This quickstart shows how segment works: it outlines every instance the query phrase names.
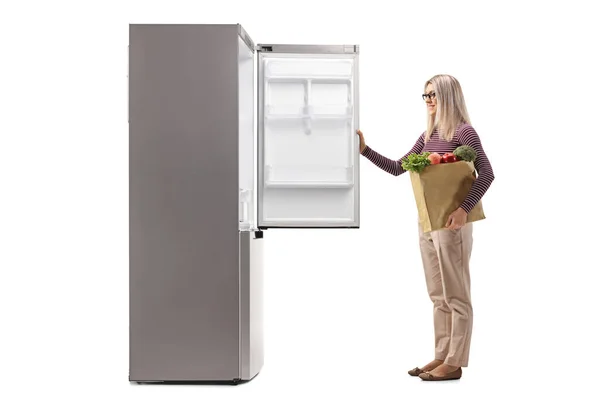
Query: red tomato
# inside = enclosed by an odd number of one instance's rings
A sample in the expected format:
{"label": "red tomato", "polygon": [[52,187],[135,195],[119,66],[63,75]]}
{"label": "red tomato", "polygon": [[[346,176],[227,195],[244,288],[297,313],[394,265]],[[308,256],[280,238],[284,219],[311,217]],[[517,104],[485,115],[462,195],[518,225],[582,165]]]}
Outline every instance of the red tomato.
{"label": "red tomato", "polygon": [[445,153],[442,157],[442,162],[445,163],[457,162],[456,156],[452,153]]}

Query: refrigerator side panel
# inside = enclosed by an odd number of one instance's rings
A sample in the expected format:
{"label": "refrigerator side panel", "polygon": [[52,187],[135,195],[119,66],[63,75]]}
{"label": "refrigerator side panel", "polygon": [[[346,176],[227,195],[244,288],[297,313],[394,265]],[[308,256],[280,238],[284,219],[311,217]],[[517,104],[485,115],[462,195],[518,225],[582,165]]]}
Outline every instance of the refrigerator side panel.
{"label": "refrigerator side panel", "polygon": [[239,378],[239,327],[238,144],[238,27],[234,25],[130,25],[129,115],[129,148],[130,298],[130,381],[225,381]]}

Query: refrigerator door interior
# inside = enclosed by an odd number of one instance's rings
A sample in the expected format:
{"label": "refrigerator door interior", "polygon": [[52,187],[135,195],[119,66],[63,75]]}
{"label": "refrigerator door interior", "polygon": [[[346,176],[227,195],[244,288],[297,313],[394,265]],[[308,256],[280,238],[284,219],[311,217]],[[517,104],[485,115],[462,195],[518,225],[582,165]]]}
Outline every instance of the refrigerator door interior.
{"label": "refrigerator door interior", "polygon": [[258,111],[258,220],[259,228],[283,227],[288,228],[306,227],[319,228],[359,228],[359,142],[355,131],[358,125],[358,46],[259,45],[257,61]]}

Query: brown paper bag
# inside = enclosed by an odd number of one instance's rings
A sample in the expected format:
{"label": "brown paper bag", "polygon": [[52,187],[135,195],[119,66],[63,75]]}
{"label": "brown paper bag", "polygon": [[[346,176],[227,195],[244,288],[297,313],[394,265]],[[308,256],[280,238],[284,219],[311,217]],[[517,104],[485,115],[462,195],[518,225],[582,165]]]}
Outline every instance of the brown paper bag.
{"label": "brown paper bag", "polygon": [[[420,173],[409,171],[419,216],[419,220],[424,232],[439,230],[444,228],[450,214],[458,208],[467,196],[476,177],[475,168],[473,162],[457,161],[458,162],[430,165],[424,168]],[[467,223],[485,219],[481,201],[467,214]]]}

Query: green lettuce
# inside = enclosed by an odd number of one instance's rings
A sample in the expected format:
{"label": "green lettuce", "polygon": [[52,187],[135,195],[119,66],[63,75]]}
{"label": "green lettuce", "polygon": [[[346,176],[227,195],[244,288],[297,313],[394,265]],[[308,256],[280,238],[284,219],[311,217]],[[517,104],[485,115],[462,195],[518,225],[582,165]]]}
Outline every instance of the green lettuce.
{"label": "green lettuce", "polygon": [[431,162],[427,157],[431,154],[428,152],[420,154],[409,154],[406,158],[402,159],[401,167],[407,171],[413,171],[419,173],[427,166],[431,164]]}

